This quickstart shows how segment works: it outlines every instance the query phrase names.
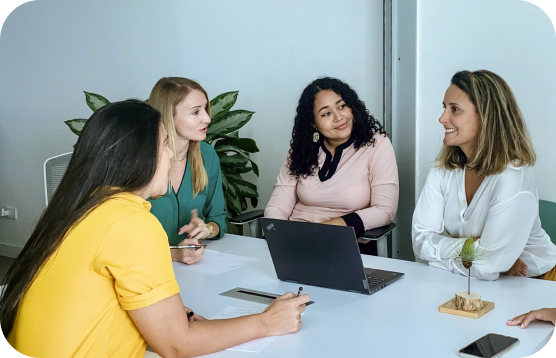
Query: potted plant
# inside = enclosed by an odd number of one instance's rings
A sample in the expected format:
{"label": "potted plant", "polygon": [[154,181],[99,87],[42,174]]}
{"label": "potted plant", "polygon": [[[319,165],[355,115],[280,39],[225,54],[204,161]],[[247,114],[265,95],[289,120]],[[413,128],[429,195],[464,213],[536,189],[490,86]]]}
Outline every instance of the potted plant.
{"label": "potted plant", "polygon": [[[254,208],[258,205],[258,193],[256,185],[243,179],[241,175],[253,171],[254,175],[259,176],[258,166],[250,159],[250,153],[260,152],[254,139],[239,137],[239,131],[251,118],[255,112],[244,110],[231,110],[237,99],[239,91],[234,91],[221,94],[210,101],[211,113],[211,123],[209,124],[205,141],[213,146],[219,158],[221,167],[223,188],[226,208],[229,219],[244,212],[248,206],[247,199]],[[110,102],[104,97],[98,94],[84,91],[87,105],[93,112]],[[82,118],[78,118],[65,121],[72,132],[79,136],[87,120]]]}

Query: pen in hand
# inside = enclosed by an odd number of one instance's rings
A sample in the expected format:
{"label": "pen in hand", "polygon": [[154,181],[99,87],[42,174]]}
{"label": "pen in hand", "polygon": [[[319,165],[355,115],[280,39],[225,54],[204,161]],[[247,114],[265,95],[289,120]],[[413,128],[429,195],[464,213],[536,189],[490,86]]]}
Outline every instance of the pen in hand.
{"label": "pen in hand", "polygon": [[299,287],[298,294],[297,292],[297,297],[299,297],[300,296],[302,291],[303,291],[303,287]]}
{"label": "pen in hand", "polygon": [[208,245],[204,244],[200,244],[196,245],[170,245],[170,249],[187,249],[185,248],[191,249],[193,250],[198,249],[202,247],[206,247]]}

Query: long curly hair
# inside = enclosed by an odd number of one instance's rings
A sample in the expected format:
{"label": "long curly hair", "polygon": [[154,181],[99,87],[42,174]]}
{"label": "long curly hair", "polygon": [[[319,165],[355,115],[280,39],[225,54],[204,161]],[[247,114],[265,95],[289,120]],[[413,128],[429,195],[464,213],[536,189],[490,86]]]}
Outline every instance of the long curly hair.
{"label": "long curly hair", "polygon": [[329,77],[323,77],[312,82],[303,91],[297,107],[292,134],[288,159],[289,174],[297,178],[311,176],[318,167],[318,156],[320,143],[322,139],[316,143],[312,139],[316,130],[314,114],[314,103],[315,97],[321,90],[332,90],[341,97],[352,111],[354,120],[351,136],[356,150],[363,146],[375,144],[374,136],[377,132],[386,136],[384,128],[370,113],[355,91],[347,84],[338,79]]}

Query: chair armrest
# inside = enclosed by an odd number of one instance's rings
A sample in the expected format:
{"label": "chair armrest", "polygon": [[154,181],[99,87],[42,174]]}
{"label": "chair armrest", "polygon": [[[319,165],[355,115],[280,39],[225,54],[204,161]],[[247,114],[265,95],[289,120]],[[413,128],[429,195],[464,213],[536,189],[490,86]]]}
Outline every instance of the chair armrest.
{"label": "chair armrest", "polygon": [[254,210],[236,216],[229,219],[230,224],[240,225],[245,224],[260,218],[264,216],[264,210]]}
{"label": "chair armrest", "polygon": [[363,234],[362,238],[373,240],[377,240],[384,236],[385,236],[392,232],[392,230],[396,227],[396,223],[391,223],[388,225],[384,226],[375,228],[368,230]]}

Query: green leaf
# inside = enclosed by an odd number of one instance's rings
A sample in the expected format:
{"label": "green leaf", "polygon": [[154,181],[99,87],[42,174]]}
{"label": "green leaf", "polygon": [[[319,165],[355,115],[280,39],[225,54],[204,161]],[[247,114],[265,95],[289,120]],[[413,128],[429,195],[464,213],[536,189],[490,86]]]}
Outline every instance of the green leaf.
{"label": "green leaf", "polygon": [[[226,145],[222,145],[215,149],[218,155],[221,162],[226,156],[227,158],[227,152],[232,151],[238,153],[233,156],[242,156],[248,160],[251,164],[251,168],[256,176],[259,177],[259,169],[257,164],[250,159],[248,154],[240,149],[230,146]],[[228,158],[224,159],[228,161]],[[239,163],[239,161],[237,165],[241,165]],[[246,162],[245,165],[247,164]]]}
{"label": "green leaf", "polygon": [[236,131],[245,125],[250,120],[252,116],[255,112],[243,110],[234,110],[236,111],[231,111],[225,114],[221,119],[212,121],[208,126],[207,137],[209,134],[212,138],[217,135],[223,135],[231,133]]}
{"label": "green leaf", "polygon": [[242,179],[239,179],[235,178],[231,175],[228,179],[229,183],[234,185],[239,190],[239,194],[242,196],[250,198],[258,198],[258,196],[257,187],[253,184]]}
{"label": "green leaf", "polygon": [[71,119],[73,120],[68,120],[63,122],[68,125],[72,132],[77,135],[80,136],[82,130],[87,120],[88,119]]}
{"label": "green leaf", "polygon": [[205,142],[211,143],[216,140],[230,138],[239,138],[239,131],[235,131],[235,132],[225,135],[215,134],[207,134],[207,136],[205,140]]}
{"label": "green leaf", "polygon": [[245,151],[249,153],[254,153],[259,152],[259,148],[257,147],[256,143],[253,139],[247,138],[226,138],[216,142],[215,149],[216,149],[222,146],[231,146],[236,147]]}
{"label": "green leaf", "polygon": [[230,192],[235,196],[237,196],[238,191],[236,188],[236,187],[229,183],[228,178],[227,180],[228,175],[225,175],[227,174],[223,172],[222,175],[222,180],[223,186],[225,190]]}
{"label": "green leaf", "polygon": [[219,95],[210,101],[211,117],[216,120],[217,118],[221,117],[231,109],[236,102],[239,91],[233,91],[231,92],[227,92]]}
{"label": "green leaf", "polygon": [[248,207],[246,198],[244,197],[240,197],[240,201],[242,212],[244,212],[247,208]]}
{"label": "green leaf", "polygon": [[94,93],[90,93],[85,91],[84,92],[86,96],[86,102],[90,109],[94,112],[105,105],[110,103],[106,98],[100,95]]}
{"label": "green leaf", "polygon": [[234,216],[242,213],[240,200],[237,195],[233,195],[229,190],[226,194],[226,202],[231,210],[235,212]]}
{"label": "green leaf", "polygon": [[259,176],[259,169],[256,163],[254,162],[250,159],[249,160],[251,163],[252,168],[254,173],[258,178]]}
{"label": "green leaf", "polygon": [[258,198],[250,198],[251,206],[254,208],[256,208],[258,204]]}
{"label": "green leaf", "polygon": [[233,167],[223,166],[222,168],[221,166],[222,173],[227,172],[225,173],[234,174],[242,174],[250,172],[253,169],[250,167],[245,166],[243,167]]}
{"label": "green leaf", "polygon": [[224,145],[216,146],[215,144],[215,150],[220,157],[222,153],[223,154],[230,152],[234,152],[242,155],[248,158],[248,154],[246,153],[242,150],[235,146],[229,145]]}
{"label": "green leaf", "polygon": [[246,157],[239,154],[236,154],[231,156],[225,155],[221,157],[220,158],[220,162],[221,166],[230,166],[235,167],[233,166],[238,166],[242,167],[246,165],[249,160]]}

